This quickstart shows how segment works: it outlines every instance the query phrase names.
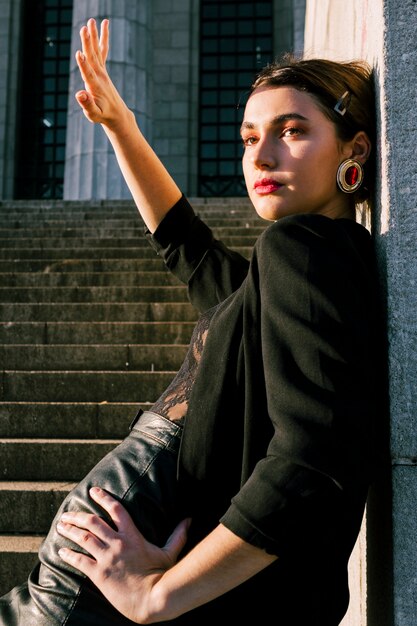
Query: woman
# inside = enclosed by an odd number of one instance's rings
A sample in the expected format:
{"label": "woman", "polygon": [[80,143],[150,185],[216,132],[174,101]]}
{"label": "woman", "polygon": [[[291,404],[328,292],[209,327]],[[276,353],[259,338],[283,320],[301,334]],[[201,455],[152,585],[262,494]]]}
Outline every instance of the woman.
{"label": "woman", "polygon": [[248,192],[258,214],[272,223],[257,240],[250,263],[215,240],[209,228],[199,220],[139,131],[133,117],[109,79],[105,67],[108,45],[108,20],[102,22],[100,39],[94,19],[81,29],[82,49],[76,57],[86,87],[75,95],[89,121],[101,123],[114,148],[123,173],[148,229],[150,242],[176,275],[188,284],[191,301],[202,313],[193,335],[189,353],[177,377],[149,412],[139,415],[125,441],[105,458],[64,502],[40,552],[40,562],[27,583],[1,599],[2,624],[116,624],[164,622],[201,625],[231,614],[233,623],[337,626],[348,607],[347,562],[359,530],[373,467],[372,441],[376,404],[380,343],[377,294],[370,235],[355,219],[355,202],[368,198],[372,184],[373,101],[370,70],[360,64],[343,64],[320,60],[291,61],[266,67],[251,89],[241,129],[244,148],[243,167]]}

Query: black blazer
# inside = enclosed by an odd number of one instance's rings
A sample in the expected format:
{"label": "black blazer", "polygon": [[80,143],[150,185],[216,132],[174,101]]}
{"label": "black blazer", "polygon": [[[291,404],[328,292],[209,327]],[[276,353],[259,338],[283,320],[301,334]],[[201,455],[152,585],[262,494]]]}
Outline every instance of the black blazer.
{"label": "black blazer", "polygon": [[[260,577],[264,596],[271,598],[270,584],[281,591],[281,618],[286,605],[293,624],[313,625],[316,610],[321,624],[337,624],[347,607],[346,565],[360,526],[373,466],[373,438],[380,353],[379,308],[371,239],[367,230],[353,221],[308,214],[286,217],[268,226],[255,245],[250,262],[221,244],[183,198],[167,215],[153,236],[147,235],[168,266],[188,287],[191,301],[201,312],[216,306],[189,404],[180,451],[179,476],[192,506],[191,515],[200,522],[201,535],[220,521],[243,539],[279,556],[277,563]],[[302,597],[305,606],[295,609],[294,602]],[[268,620],[273,607],[264,598],[267,614]]]}

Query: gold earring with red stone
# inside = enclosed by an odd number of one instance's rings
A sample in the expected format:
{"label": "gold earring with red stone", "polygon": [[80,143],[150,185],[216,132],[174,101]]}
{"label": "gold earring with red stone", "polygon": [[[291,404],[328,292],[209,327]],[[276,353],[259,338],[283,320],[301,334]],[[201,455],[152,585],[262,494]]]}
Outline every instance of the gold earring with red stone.
{"label": "gold earring with red stone", "polygon": [[354,159],[345,159],[339,166],[336,177],[337,183],[340,189],[345,193],[353,193],[359,189],[363,181],[364,175],[364,171],[361,163]]}

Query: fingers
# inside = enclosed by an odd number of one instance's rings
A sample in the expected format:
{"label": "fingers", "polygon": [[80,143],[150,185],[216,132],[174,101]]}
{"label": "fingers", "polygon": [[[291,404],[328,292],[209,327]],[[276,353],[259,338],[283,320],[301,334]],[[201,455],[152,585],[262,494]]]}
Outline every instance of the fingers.
{"label": "fingers", "polygon": [[109,20],[103,20],[101,26],[101,32],[99,37],[96,20],[92,18],[90,18],[85,26],[80,29],[80,35],[83,52],[89,62],[93,67],[96,64],[104,65],[108,53],[109,31]]}
{"label": "fingers", "polygon": [[83,90],[76,93],[75,96],[80,105],[81,106],[85,106],[87,103],[89,99],[88,94],[88,92],[84,90]]}
{"label": "fingers", "polygon": [[102,62],[105,63],[107,59],[109,48],[109,21],[110,20],[106,19],[101,22],[101,27],[99,45],[100,52],[101,54]]}
{"label": "fingers", "polygon": [[187,532],[189,527],[191,523],[191,519],[187,518],[178,524],[168,539],[163,549],[169,556],[174,563],[177,559],[186,542],[187,538]]}
{"label": "fingers", "polygon": [[95,560],[84,554],[71,550],[67,548],[62,548],[57,552],[63,561],[64,561],[90,578],[94,583],[95,573],[95,567],[96,563]]}
{"label": "fingers", "polygon": [[93,66],[97,63],[98,59],[92,44],[92,39],[90,33],[89,26],[83,26],[80,31],[80,36],[82,47],[82,51],[89,64]]}
{"label": "fingers", "polygon": [[68,512],[63,514],[57,525],[58,532],[84,549],[92,555],[95,550],[105,548],[111,540],[115,533],[111,527],[103,520],[95,515],[79,512]]}
{"label": "fingers", "polygon": [[[92,122],[96,121],[101,117],[102,112],[92,96],[89,93],[87,89],[78,91],[75,95],[76,99],[83,110],[86,117]],[[82,79],[88,89],[94,82],[95,74],[89,65],[87,60],[83,52],[77,50],[76,59]]]}
{"label": "fingers", "polygon": [[[87,528],[78,527],[78,526],[60,521],[57,525],[57,531],[62,535],[83,549],[87,554],[66,548],[61,548],[58,553],[62,560],[66,562],[89,577],[94,581],[95,569],[97,563],[97,559],[106,551],[107,545],[103,541]],[[70,514],[67,519],[72,519]],[[88,527],[88,522],[83,524]],[[76,514],[72,514],[74,520]]]}
{"label": "fingers", "polygon": [[94,122],[99,121],[102,112],[100,108],[99,108],[86,90],[80,90],[74,95],[78,103],[83,110],[84,115],[86,116],[89,121]]}
{"label": "fingers", "polygon": [[104,115],[103,107],[107,103],[108,89],[108,77],[105,66],[105,62],[107,57],[109,46],[109,20],[103,20],[101,27],[101,33],[99,38],[96,22],[92,17],[81,29],[80,34],[82,49],[76,52],[76,60],[84,85],[85,89],[80,91],[76,95],[77,101],[89,121],[96,123],[104,120],[103,113]]}
{"label": "fingers", "polygon": [[134,524],[130,516],[124,507],[120,503],[118,500],[113,497],[107,492],[97,487],[93,487],[90,491],[91,498],[95,501],[107,512],[119,531],[127,530]]}
{"label": "fingers", "polygon": [[85,54],[79,50],[76,53],[76,59],[80,72],[82,80],[85,84],[95,76],[90,66],[87,61]]}
{"label": "fingers", "polygon": [[99,50],[99,39],[96,21],[92,18],[90,18],[87,23],[87,27],[89,35],[89,42],[91,42],[91,44],[92,48],[95,52]]}

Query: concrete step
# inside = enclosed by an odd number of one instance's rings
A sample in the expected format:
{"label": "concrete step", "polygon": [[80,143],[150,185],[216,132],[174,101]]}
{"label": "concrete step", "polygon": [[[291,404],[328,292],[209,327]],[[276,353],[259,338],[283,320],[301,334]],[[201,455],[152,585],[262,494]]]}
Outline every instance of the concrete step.
{"label": "concrete step", "polygon": [[[18,213],[5,214],[0,211],[0,230],[47,229],[55,229],[61,232],[68,228],[70,229],[103,227],[114,230],[120,228],[129,230],[134,229],[143,234],[145,226],[140,217],[132,212],[123,212],[116,214],[83,212],[71,213],[66,217],[56,213],[48,213],[34,214],[30,212],[22,215]],[[265,226],[266,222],[259,217],[255,212],[251,214],[245,212],[239,216],[221,215],[214,216],[206,212],[204,216],[199,213],[206,224],[213,228],[237,228],[260,227]]]}
{"label": "concrete step", "polygon": [[[2,463],[0,490],[0,595],[24,580],[36,559],[38,547],[61,501],[75,483],[128,434],[130,424],[140,408],[147,409],[169,384],[184,358],[197,314],[188,302],[185,289],[168,272],[143,235],[143,224],[132,201],[25,201],[0,203],[0,360],[2,367],[0,382],[0,456]],[[216,237],[249,259],[255,240],[265,226],[246,199],[198,199],[190,199],[198,214],[212,227]]]}
{"label": "concrete step", "polygon": [[15,211],[19,213],[52,212],[57,212],[62,216],[74,211],[101,211],[116,212],[122,209],[129,210],[137,210],[132,199],[102,200],[74,200],[69,201],[61,199],[52,200],[46,199],[12,199],[14,200],[5,199],[0,202],[0,212],[4,211],[8,213]]}
{"label": "concrete step", "polygon": [[114,246],[105,248],[101,247],[91,247],[77,248],[74,244],[74,248],[69,248],[58,245],[52,248],[47,248],[40,243],[39,248],[27,247],[0,247],[0,259],[6,260],[13,259],[21,260],[30,259],[40,260],[45,259],[56,261],[59,260],[69,262],[73,260],[88,259],[100,259],[104,257],[108,259],[116,258],[125,259],[153,259],[157,258],[155,251],[149,247],[137,248],[139,247],[120,247]]}
{"label": "concrete step", "polygon": [[102,440],[26,439],[0,439],[0,452],[2,460],[2,478],[5,482],[9,480],[18,481],[38,481],[79,482],[104,456],[118,445],[119,440]]}
{"label": "concrete step", "polygon": [[[105,248],[101,247],[67,248],[58,245],[52,248],[41,246],[37,248],[29,247],[16,247],[2,248],[0,245],[0,259],[6,260],[13,259],[17,259],[21,260],[30,259],[40,260],[45,259],[52,260],[60,260],[64,259],[69,262],[73,260],[88,259],[100,259],[104,256],[108,259],[153,259],[157,258],[154,250],[150,247],[115,247],[114,246]],[[252,245],[242,245],[230,246],[231,249],[241,254],[246,258],[249,258],[252,251]]]}
{"label": "concrete step", "polygon": [[0,482],[0,500],[2,504],[0,511],[0,534],[11,534],[18,527],[20,533],[34,534],[47,533],[54,517],[62,502],[76,484],[72,482],[59,482],[12,481],[8,482]]}
{"label": "concrete step", "polygon": [[177,286],[182,284],[177,278],[167,271],[117,272],[68,272],[62,271],[46,272],[33,271],[29,272],[14,272],[0,273],[0,287],[31,287],[35,286],[39,287],[43,286],[47,287],[94,286]]}
{"label": "concrete step", "polygon": [[165,344],[171,343],[175,345],[188,343],[194,327],[194,322],[59,322],[0,322],[0,344],[10,345],[39,344]]}
{"label": "concrete step", "polygon": [[0,239],[0,248],[4,249],[9,248],[22,249],[28,249],[61,248],[65,249],[100,248],[104,249],[117,247],[122,250],[124,245],[128,248],[135,248],[138,252],[142,248],[149,248],[149,245],[145,239],[140,237],[119,238],[113,235],[106,237],[65,237],[61,236],[53,237],[33,237],[23,238],[25,237],[4,238]]}
{"label": "concrete step", "polygon": [[175,372],[169,371],[121,371],[38,371],[4,370],[0,390],[0,401],[69,402],[132,402],[155,401],[167,387],[174,377]]}
{"label": "concrete step", "polygon": [[120,225],[108,226],[105,221],[98,220],[90,223],[80,224],[76,228],[71,227],[64,222],[61,226],[57,227],[42,226],[28,227],[23,222],[18,228],[0,228],[0,243],[11,238],[15,240],[32,240],[36,241],[40,239],[65,240],[74,238],[78,239],[108,239],[112,238],[117,241],[127,238],[133,241],[139,239],[145,241],[143,229],[143,225],[137,223],[125,228]]}
{"label": "concrete step", "polygon": [[[90,225],[81,227],[80,226],[72,228],[68,225],[63,224],[56,227],[42,226],[28,228],[26,225],[16,228],[0,228],[0,242],[9,239],[18,240],[16,239],[36,240],[40,238],[45,239],[60,239],[64,240],[72,238],[83,239],[87,238],[114,239],[119,240],[122,238],[126,240],[142,239],[148,245],[147,241],[143,235],[143,224],[134,224],[128,227],[123,227],[122,224],[116,224],[112,226],[98,222]],[[226,238],[240,236],[259,236],[264,229],[264,226],[247,224],[243,226],[228,226],[218,225],[212,227],[213,233],[216,238],[224,240]]]}
{"label": "concrete step", "polygon": [[68,370],[106,370],[177,371],[181,365],[186,353],[187,345],[156,345],[146,344],[134,345],[130,344],[120,345],[105,345],[0,345],[0,361],[3,369],[10,370]]}
{"label": "concrete step", "polygon": [[[62,231],[66,229],[85,228],[105,227],[115,229],[119,228],[132,229],[140,228],[142,233],[144,232],[144,224],[140,217],[132,211],[123,211],[117,214],[89,212],[72,212],[66,216],[58,213],[33,212],[29,211],[25,213],[14,212],[9,214],[2,212],[0,207],[0,230],[4,230],[12,229],[16,230],[35,229],[58,229]],[[245,224],[244,218],[240,218],[240,224]]]}
{"label": "concrete step", "polygon": [[193,321],[197,319],[196,309],[188,302],[179,303],[175,302],[168,303],[156,302],[143,303],[139,302],[122,304],[112,303],[46,303],[38,304],[26,303],[0,303],[0,322],[39,321],[94,321],[98,322],[113,321],[129,322],[176,321]]}
{"label": "concrete step", "polygon": [[[16,201],[5,200],[0,202],[0,214],[21,216],[26,214],[47,216],[56,215],[58,220],[74,215],[78,216],[87,215],[105,215],[117,217],[124,214],[141,217],[133,201],[98,201],[93,200],[79,201],[68,201],[65,206],[57,201],[34,201],[30,200]],[[249,199],[242,197],[239,201],[232,199],[209,199],[193,198],[189,199],[196,213],[207,215],[214,213],[219,216],[233,215],[237,213],[248,214],[254,214],[255,210]]]}
{"label": "concrete step", "polygon": [[[89,214],[94,213],[114,214],[118,215],[123,212],[139,215],[138,211],[132,199],[120,200],[81,200],[77,201],[55,200],[29,200],[6,200],[0,201],[0,212],[19,215],[28,213],[32,214],[39,213],[48,214],[55,213],[60,216],[81,212]],[[222,215],[240,212],[253,214],[254,210],[253,206],[247,197],[231,198],[211,198],[189,197],[188,200],[198,214],[215,213]]]}
{"label": "concrete step", "polygon": [[0,437],[7,438],[38,438],[87,439],[122,439],[128,434],[130,425],[140,408],[144,410],[151,408],[152,402],[129,403],[97,402],[84,403],[80,402],[65,403],[53,402],[0,402]]}
{"label": "concrete step", "polygon": [[[129,236],[123,237],[111,235],[107,237],[73,236],[66,237],[62,236],[50,237],[13,237],[0,239],[0,248],[5,249],[44,249],[61,248],[66,249],[99,248],[120,248],[122,251],[124,246],[140,251],[142,248],[151,249],[146,239],[142,237],[135,237]],[[257,237],[253,235],[238,234],[222,237],[222,241],[225,245],[230,247],[243,246],[253,246]]]}
{"label": "concrete step", "polygon": [[104,303],[119,302],[123,303],[132,302],[188,302],[187,291],[186,287],[182,285],[175,286],[119,287],[0,287],[0,302],[17,303],[27,302],[32,303],[48,302],[57,303],[100,302]]}
{"label": "concrete step", "polygon": [[79,259],[75,258],[69,259],[30,259],[24,260],[17,258],[6,260],[0,260],[0,272],[5,273],[26,273],[30,272],[43,273],[73,273],[120,272],[131,272],[136,273],[141,272],[168,271],[165,266],[161,258],[155,256],[152,258],[117,258],[109,259],[105,258],[91,259]]}
{"label": "concrete step", "polygon": [[37,561],[37,554],[43,538],[38,536],[0,535],[0,595],[3,595],[10,591],[13,587],[25,581],[30,571]]}

